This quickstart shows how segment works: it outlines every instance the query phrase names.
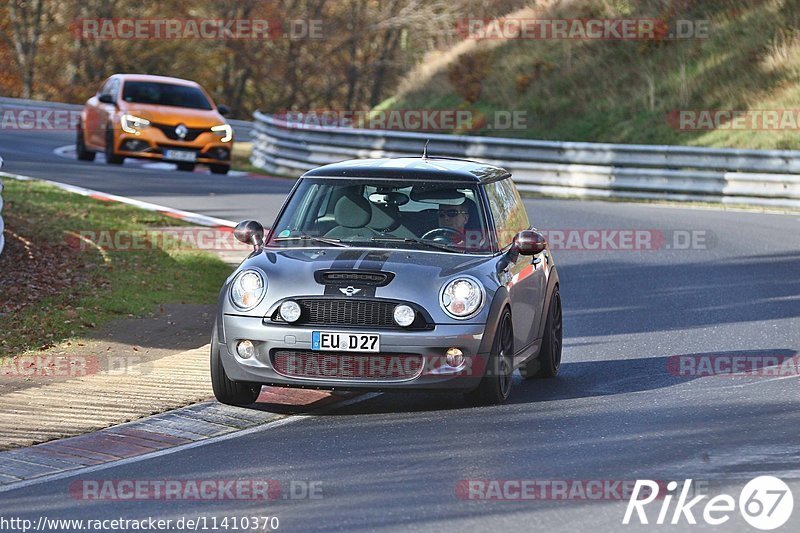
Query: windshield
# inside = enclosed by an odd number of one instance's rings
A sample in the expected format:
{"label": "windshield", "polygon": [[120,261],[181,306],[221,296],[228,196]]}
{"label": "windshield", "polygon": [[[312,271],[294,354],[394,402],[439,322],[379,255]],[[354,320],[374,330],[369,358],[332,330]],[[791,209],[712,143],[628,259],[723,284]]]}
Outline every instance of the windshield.
{"label": "windshield", "polygon": [[123,100],[127,102],[191,108],[194,109],[211,110],[212,107],[208,99],[198,87],[153,82],[133,81],[126,81],[123,88]]}
{"label": "windshield", "polygon": [[492,251],[486,228],[486,219],[477,186],[442,182],[421,182],[411,184],[407,181],[378,179],[346,180],[305,178],[298,186],[276,224],[268,245],[273,246],[312,246],[341,245],[415,249],[460,253],[484,253]]}

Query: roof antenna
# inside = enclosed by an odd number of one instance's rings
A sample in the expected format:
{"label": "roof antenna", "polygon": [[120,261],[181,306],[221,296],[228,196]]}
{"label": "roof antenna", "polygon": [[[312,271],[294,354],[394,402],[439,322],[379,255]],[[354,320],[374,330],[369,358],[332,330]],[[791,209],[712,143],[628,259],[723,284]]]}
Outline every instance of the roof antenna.
{"label": "roof antenna", "polygon": [[427,159],[428,158],[427,151],[428,144],[430,140],[428,139],[427,139],[423,149],[423,153],[422,157],[423,159]]}

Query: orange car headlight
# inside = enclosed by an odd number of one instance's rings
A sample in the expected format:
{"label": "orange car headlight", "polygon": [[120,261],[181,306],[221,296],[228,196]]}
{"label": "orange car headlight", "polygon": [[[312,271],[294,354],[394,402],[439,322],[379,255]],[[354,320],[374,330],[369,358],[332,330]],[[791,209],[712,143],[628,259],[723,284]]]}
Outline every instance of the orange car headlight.
{"label": "orange car headlight", "polygon": [[231,141],[233,137],[233,133],[232,128],[229,124],[222,124],[211,127],[211,131],[219,135],[222,135],[221,142],[227,142]]}
{"label": "orange car headlight", "polygon": [[150,122],[149,120],[129,114],[123,114],[120,118],[121,129],[125,132],[131,134],[140,134],[139,130],[149,126]]}

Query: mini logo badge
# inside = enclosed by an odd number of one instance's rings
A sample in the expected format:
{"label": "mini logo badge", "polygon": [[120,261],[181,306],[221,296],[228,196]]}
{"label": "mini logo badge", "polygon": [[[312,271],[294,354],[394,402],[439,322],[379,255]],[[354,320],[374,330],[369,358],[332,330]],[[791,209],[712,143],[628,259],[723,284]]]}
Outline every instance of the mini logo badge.
{"label": "mini logo badge", "polygon": [[347,287],[338,289],[347,296],[352,296],[356,294],[361,291],[361,289],[353,287],[354,286],[349,286]]}
{"label": "mini logo badge", "polygon": [[175,128],[175,132],[176,136],[182,140],[185,139],[188,133],[188,129],[184,124],[180,124]]}

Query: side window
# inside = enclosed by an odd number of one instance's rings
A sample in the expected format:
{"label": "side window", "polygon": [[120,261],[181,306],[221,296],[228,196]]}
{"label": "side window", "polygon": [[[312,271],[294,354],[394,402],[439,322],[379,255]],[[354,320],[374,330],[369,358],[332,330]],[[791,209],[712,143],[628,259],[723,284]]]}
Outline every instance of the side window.
{"label": "side window", "polygon": [[501,249],[510,245],[513,241],[514,236],[521,231],[530,227],[530,223],[521,198],[511,178],[507,178],[486,185],[485,188],[489,202],[490,209],[494,220],[498,243]]}
{"label": "side window", "polygon": [[116,80],[110,79],[103,84],[103,85],[101,89],[98,94],[101,95],[107,94],[111,94],[110,90],[112,83]]}
{"label": "side window", "polygon": [[115,98],[115,100],[118,95],[119,89],[120,84],[119,79],[115,79],[111,81],[109,89],[109,94]]}

